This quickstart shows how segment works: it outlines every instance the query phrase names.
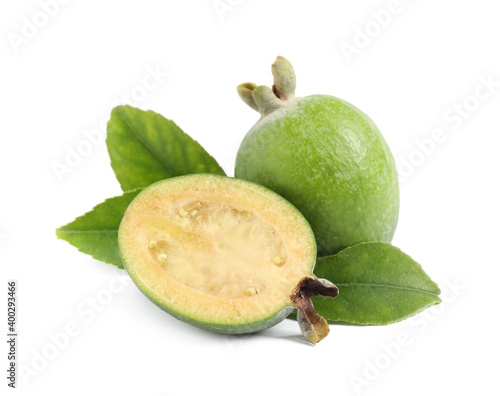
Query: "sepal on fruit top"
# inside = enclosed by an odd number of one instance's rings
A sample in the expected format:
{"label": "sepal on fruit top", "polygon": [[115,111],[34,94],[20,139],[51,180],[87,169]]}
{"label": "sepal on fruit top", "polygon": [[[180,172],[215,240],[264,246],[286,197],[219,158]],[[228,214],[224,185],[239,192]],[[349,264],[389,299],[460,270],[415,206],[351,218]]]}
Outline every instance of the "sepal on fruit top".
{"label": "sepal on fruit top", "polygon": [[295,99],[296,78],[294,70],[290,62],[279,55],[272,66],[272,73],[274,77],[274,84],[272,89],[264,85],[258,86],[253,83],[243,83],[237,87],[238,93],[242,100],[253,109],[259,112],[264,116],[287,105],[287,101]]}
{"label": "sepal on fruit top", "polygon": [[276,60],[272,66],[272,72],[274,79],[273,91],[277,97],[284,101],[292,99],[295,97],[296,80],[296,76],[293,68],[290,62],[282,56],[278,56]]}

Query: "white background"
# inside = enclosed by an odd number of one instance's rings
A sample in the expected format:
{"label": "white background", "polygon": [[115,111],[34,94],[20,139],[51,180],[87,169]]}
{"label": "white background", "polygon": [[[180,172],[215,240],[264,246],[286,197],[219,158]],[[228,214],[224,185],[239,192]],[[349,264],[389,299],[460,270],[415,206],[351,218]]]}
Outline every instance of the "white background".
{"label": "white background", "polygon": [[[498,394],[498,369],[499,234],[500,61],[500,8],[497,1],[417,0],[385,1],[162,1],[61,1],[58,7],[41,7],[50,1],[3,1],[0,6],[0,90],[1,138],[0,253],[2,334],[6,334],[7,279],[18,280],[18,361],[23,369],[18,374],[18,395],[104,394],[169,396],[174,395],[235,395],[306,394],[343,395]],[[95,131],[93,143],[87,136],[106,122],[114,104],[127,103],[159,112],[174,121],[208,150],[231,176],[238,144],[259,116],[238,99],[235,87],[245,81],[271,85],[270,65],[278,54],[287,57],[296,68],[299,96],[321,93],[342,97],[367,113],[378,125],[392,149],[402,178],[400,223],[393,243],[415,258],[443,290],[444,303],[404,322],[382,327],[332,327],[330,336],[314,348],[301,340],[296,322],[288,320],[262,333],[242,337],[211,334],[175,320],[152,305],[128,280],[124,271],[95,260],[55,237],[55,230],[109,197],[120,194],[101,135]],[[2,395],[6,387],[7,348],[0,349]],[[75,149],[88,150],[80,161],[67,163],[69,153]],[[143,80],[156,68],[158,83],[144,88]],[[61,164],[69,166],[63,174],[54,170]]]}

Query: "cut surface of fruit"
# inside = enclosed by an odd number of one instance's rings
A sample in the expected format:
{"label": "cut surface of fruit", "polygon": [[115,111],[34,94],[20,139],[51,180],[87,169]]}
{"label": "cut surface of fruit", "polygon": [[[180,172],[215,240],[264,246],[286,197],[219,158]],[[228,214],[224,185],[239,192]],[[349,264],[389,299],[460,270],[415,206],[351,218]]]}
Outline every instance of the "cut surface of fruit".
{"label": "cut surface of fruit", "polygon": [[277,194],[253,183],[221,176],[203,174],[177,177],[156,183],[142,191],[132,202],[126,212],[119,229],[119,246],[124,265],[138,287],[156,304],[173,315],[190,323],[209,330],[228,333],[240,333],[256,331],[269,327],[284,319],[292,309],[291,294],[302,278],[312,275],[316,254],[316,246],[310,226],[297,209]]}

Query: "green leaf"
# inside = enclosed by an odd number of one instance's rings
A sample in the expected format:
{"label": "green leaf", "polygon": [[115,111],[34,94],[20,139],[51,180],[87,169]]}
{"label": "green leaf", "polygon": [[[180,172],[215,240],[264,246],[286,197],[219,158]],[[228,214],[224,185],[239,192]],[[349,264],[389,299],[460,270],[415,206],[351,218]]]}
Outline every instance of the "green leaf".
{"label": "green leaf", "polygon": [[137,188],[145,187],[157,181],[176,176],[197,173],[210,173],[225,175],[225,173],[212,156],[205,151],[200,144],[183,132],[175,123],[152,111],[145,111],[129,106],[119,106],[113,109],[107,129],[107,145],[112,167],[123,191],[127,191]]}
{"label": "green leaf", "polygon": [[118,248],[118,241],[117,237],[118,229],[123,216],[129,204],[142,189],[137,189],[132,191],[127,192],[122,195],[108,199],[94,207],[92,210],[77,218],[72,222],[56,230],[56,234],[58,238],[66,241],[76,247],[82,252],[90,255],[99,260],[115,265],[120,268],[124,268],[123,267]]}
{"label": "green leaf", "polygon": [[327,299],[313,298],[314,305],[317,312],[330,322],[341,322],[347,324],[370,325],[383,325],[403,320],[433,305],[441,302],[439,296],[440,290],[437,284],[431,280],[418,263],[399,249],[386,242],[367,242],[348,247],[335,255],[319,258],[314,273],[319,278],[326,278],[335,284],[339,289],[339,296],[334,299]]}

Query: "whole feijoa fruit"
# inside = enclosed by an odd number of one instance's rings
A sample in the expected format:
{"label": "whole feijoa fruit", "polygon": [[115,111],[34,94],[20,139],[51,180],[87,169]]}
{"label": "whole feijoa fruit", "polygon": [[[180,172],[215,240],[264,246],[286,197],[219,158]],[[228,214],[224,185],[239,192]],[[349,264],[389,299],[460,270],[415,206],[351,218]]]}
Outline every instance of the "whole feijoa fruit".
{"label": "whole feijoa fruit", "polygon": [[327,322],[314,311],[310,297],[317,295],[335,297],[338,293],[336,286],[325,280],[318,280],[312,273],[316,258],[316,245],[312,231],[307,221],[295,207],[277,194],[260,185],[237,179],[207,174],[199,174],[172,178],[158,182],[144,189],[131,203],[124,215],[118,231],[119,248],[124,266],[139,289],[158,306],[175,317],[198,327],[215,332],[234,334],[254,332],[271,327],[286,318],[295,306],[299,311],[299,321],[302,331],[309,341],[316,343],[326,336],[329,330]]}
{"label": "whole feijoa fruit", "polygon": [[346,247],[365,241],[391,241],[396,228],[399,208],[399,188],[395,162],[388,146],[375,124],[367,115],[349,103],[335,97],[324,95],[314,95],[300,98],[295,96],[295,75],[291,63],[279,56],[272,67],[274,82],[273,88],[247,83],[238,86],[239,96],[251,107],[261,113],[261,117],[245,136],[237,154],[235,176],[261,184],[277,192],[297,207],[305,216],[314,231],[320,256],[336,253]]}

